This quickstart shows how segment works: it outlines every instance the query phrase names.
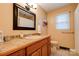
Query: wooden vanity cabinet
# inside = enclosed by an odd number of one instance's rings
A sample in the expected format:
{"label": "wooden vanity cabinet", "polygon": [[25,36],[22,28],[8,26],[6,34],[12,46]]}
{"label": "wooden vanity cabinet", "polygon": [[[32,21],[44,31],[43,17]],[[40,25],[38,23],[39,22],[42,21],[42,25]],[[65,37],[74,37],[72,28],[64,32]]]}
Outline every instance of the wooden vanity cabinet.
{"label": "wooden vanity cabinet", "polygon": [[50,38],[48,38],[50,37],[46,38],[37,42],[33,43],[30,45],[21,50],[15,52],[9,55],[10,56],[49,56],[51,53],[51,49]]}
{"label": "wooden vanity cabinet", "polygon": [[[50,55],[51,52],[50,47],[51,49],[50,42],[50,38],[45,38],[47,39],[44,39],[40,41],[33,44],[26,48],[27,56],[47,56]],[[42,55],[40,55],[40,54],[41,54]]]}
{"label": "wooden vanity cabinet", "polygon": [[43,44],[42,51],[42,56],[50,56],[51,54],[51,45],[50,38],[47,38],[47,42],[44,46]]}
{"label": "wooden vanity cabinet", "polygon": [[26,48],[26,50],[27,56],[31,56],[33,52],[34,53],[35,52],[42,47],[43,43],[42,45],[43,41],[39,41],[39,42],[34,43]]}

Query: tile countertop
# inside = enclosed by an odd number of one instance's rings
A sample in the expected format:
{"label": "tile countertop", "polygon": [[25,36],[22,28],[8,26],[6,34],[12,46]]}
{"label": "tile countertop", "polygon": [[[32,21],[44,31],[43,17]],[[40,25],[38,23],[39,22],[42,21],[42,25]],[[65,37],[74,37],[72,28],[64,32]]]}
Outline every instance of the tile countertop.
{"label": "tile countertop", "polygon": [[26,47],[32,44],[45,38],[50,37],[50,35],[39,35],[41,36],[37,36],[29,37],[28,39],[28,37],[20,39],[14,39],[4,43],[0,44],[0,56],[5,56],[17,51]]}

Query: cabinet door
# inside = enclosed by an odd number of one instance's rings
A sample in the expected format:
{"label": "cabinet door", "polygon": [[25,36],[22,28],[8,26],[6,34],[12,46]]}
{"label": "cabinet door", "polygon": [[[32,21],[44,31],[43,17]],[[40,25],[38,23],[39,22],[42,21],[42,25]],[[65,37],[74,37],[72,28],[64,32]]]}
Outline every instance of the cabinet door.
{"label": "cabinet door", "polygon": [[47,48],[48,46],[48,56],[52,55],[51,54],[51,44],[48,44]]}
{"label": "cabinet door", "polygon": [[47,44],[43,46],[42,49],[42,56],[47,56],[48,54],[47,50],[48,52],[47,45]]}
{"label": "cabinet door", "polygon": [[27,56],[28,56],[34,52],[35,51],[42,47],[43,45],[47,44],[47,39],[44,39],[31,45],[26,48],[26,50]]}
{"label": "cabinet door", "polygon": [[17,51],[9,55],[10,56],[25,56],[25,49],[24,49]]}
{"label": "cabinet door", "polygon": [[30,56],[41,56],[41,49],[38,50],[31,54],[33,55]]}
{"label": "cabinet door", "polygon": [[49,57],[51,54],[51,38],[49,36],[47,46],[48,51],[47,52]]}

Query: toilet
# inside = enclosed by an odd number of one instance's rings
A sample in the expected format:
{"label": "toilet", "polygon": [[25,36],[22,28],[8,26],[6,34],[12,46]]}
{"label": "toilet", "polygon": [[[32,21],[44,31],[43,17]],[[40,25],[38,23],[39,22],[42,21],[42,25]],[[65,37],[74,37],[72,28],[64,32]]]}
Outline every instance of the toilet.
{"label": "toilet", "polygon": [[51,41],[51,48],[59,49],[59,46],[58,41]]}

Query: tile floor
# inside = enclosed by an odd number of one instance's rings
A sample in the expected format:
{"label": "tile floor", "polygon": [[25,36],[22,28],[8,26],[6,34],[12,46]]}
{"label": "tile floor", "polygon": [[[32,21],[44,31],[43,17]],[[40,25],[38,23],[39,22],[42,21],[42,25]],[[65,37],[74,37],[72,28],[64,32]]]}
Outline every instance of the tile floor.
{"label": "tile floor", "polygon": [[79,56],[79,53],[74,52],[62,49],[51,48],[51,56]]}

